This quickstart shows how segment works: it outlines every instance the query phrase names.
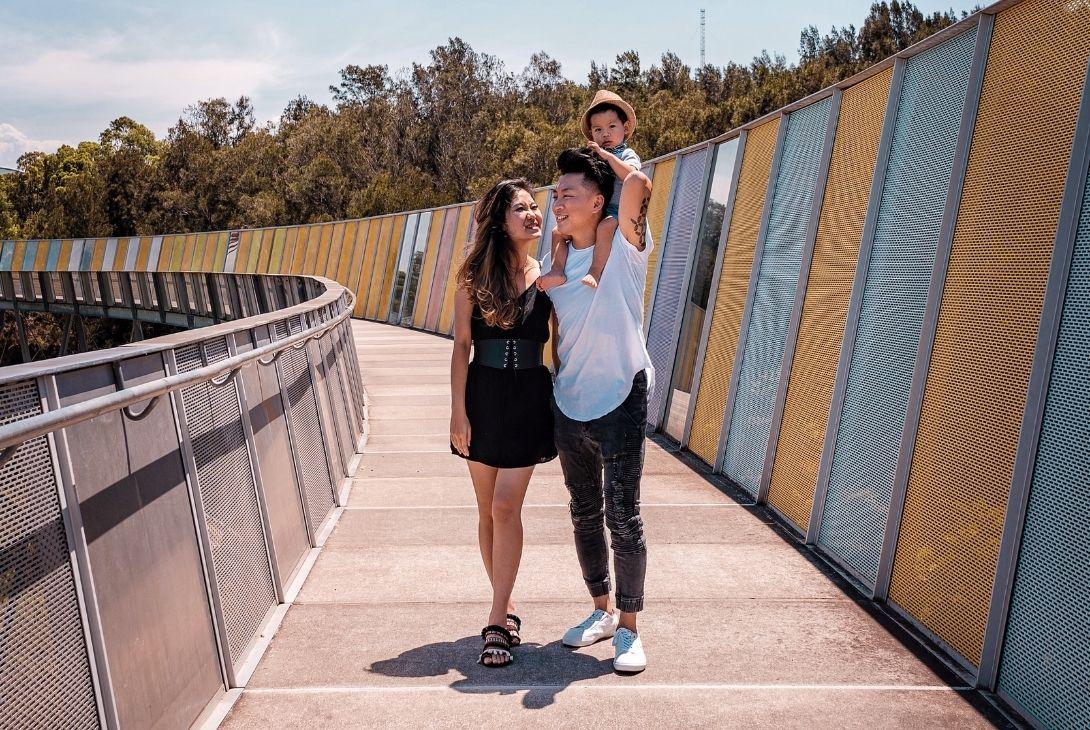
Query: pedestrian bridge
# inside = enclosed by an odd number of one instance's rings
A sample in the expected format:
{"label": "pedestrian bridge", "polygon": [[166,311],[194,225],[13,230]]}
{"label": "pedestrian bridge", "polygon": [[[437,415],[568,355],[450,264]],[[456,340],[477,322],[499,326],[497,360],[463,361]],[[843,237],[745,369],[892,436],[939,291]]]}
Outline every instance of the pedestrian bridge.
{"label": "pedestrian bridge", "polygon": [[[52,312],[81,351],[0,370],[0,726],[120,727],[287,724],[580,724],[598,710],[611,720],[683,725],[885,725],[1027,723],[1043,727],[1090,727],[1090,338],[1090,90],[1090,4],[1050,0],[1002,0],[858,75],[699,145],[648,161],[652,254],[645,295],[647,343],[658,376],[649,403],[651,434],[644,502],[651,546],[645,637],[652,665],[637,678],[607,672],[608,644],[571,654],[556,639],[585,609],[556,463],[538,470],[526,508],[527,550],[518,590],[528,639],[512,669],[488,672],[474,664],[487,590],[476,552],[472,500],[463,463],[446,452],[447,367],[457,267],[473,232],[472,203],[369,218],[260,229],[103,238],[5,241],[0,246],[0,308],[20,332],[28,312]],[[86,316],[172,324],[181,332],[98,352],[83,352],[78,334]],[[535,198],[547,212],[552,192],[541,187]]]}

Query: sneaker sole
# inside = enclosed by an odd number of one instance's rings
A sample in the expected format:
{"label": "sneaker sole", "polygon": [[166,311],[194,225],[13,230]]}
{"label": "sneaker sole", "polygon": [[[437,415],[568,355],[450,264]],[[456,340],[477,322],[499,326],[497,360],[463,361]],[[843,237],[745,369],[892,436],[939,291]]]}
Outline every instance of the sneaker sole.
{"label": "sneaker sole", "polygon": [[626,673],[638,673],[644,671],[646,668],[646,663],[641,666],[620,666],[614,661],[614,667],[615,671]]}
{"label": "sneaker sole", "polygon": [[613,633],[608,635],[602,635],[591,640],[585,640],[579,643],[570,643],[569,641],[562,639],[562,645],[573,648],[582,648],[590,646],[603,640],[613,638]]}

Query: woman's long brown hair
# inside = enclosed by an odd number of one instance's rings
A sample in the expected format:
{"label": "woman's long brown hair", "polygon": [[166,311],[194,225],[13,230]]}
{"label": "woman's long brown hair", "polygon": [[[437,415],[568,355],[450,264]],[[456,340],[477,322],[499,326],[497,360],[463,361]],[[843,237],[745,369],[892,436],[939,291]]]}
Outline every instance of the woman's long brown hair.
{"label": "woman's long brown hair", "polygon": [[475,208],[474,215],[477,227],[470,249],[457,273],[457,286],[467,291],[488,326],[512,329],[519,315],[519,302],[522,292],[516,279],[520,262],[516,260],[506,228],[506,216],[519,190],[532,194],[532,188],[525,178],[501,180],[484,195]]}

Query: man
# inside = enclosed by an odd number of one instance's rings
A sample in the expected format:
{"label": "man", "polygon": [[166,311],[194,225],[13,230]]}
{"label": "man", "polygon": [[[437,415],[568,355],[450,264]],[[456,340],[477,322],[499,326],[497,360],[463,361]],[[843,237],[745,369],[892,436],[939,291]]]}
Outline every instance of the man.
{"label": "man", "polygon": [[[554,361],[558,367],[554,390],[555,436],[570,501],[576,547],[583,575],[595,606],[591,616],[564,634],[563,644],[580,648],[612,636],[615,649],[615,670],[641,672],[646,666],[645,653],[636,626],[637,613],[643,608],[646,550],[639,504],[640,483],[643,467],[647,396],[652,369],[643,334],[643,296],[648,258],[652,245],[646,234],[646,217],[652,184],[641,172],[631,172],[624,180],[619,205],[618,224],[602,282],[596,290],[579,283],[591,266],[597,227],[615,184],[610,166],[585,148],[565,150],[558,158],[559,173],[553,206],[557,231],[569,241],[565,283],[549,291],[554,304]],[[610,599],[609,557],[602,516],[610,531],[616,576],[616,607]]]}

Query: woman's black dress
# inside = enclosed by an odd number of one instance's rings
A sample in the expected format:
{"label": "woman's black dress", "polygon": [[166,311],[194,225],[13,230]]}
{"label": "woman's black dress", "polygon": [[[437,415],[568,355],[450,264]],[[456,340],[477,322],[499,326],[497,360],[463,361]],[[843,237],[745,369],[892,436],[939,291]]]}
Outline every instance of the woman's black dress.
{"label": "woman's black dress", "polygon": [[[550,461],[557,456],[554,440],[551,403],[552,383],[550,371],[545,366],[523,369],[498,369],[470,362],[465,390],[466,410],[471,429],[469,456],[464,458],[498,468],[521,468]],[[475,305],[472,317],[471,331],[473,340],[496,339],[529,339],[545,344],[548,339],[552,303],[548,296],[533,285],[521,295],[518,323],[510,330],[487,326]],[[451,445],[451,452],[461,456]]]}

